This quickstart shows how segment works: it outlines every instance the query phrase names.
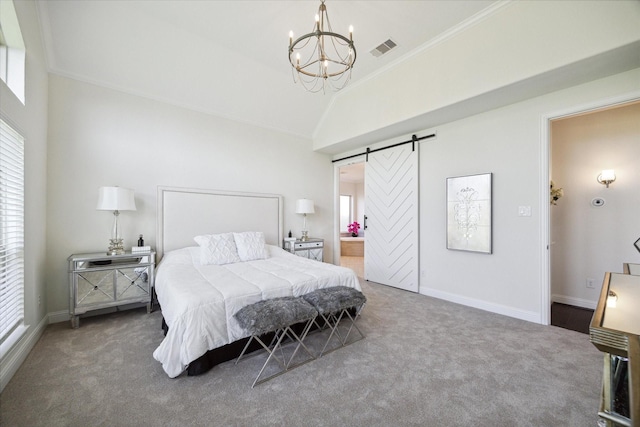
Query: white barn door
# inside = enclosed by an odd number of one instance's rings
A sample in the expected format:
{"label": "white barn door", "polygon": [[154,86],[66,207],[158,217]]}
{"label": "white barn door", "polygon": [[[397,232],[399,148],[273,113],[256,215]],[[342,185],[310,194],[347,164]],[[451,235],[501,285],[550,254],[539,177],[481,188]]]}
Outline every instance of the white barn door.
{"label": "white barn door", "polygon": [[418,246],[419,242],[418,167],[418,144],[409,143],[368,154],[368,160],[365,166],[365,279],[371,281],[411,291],[418,293],[419,269]]}

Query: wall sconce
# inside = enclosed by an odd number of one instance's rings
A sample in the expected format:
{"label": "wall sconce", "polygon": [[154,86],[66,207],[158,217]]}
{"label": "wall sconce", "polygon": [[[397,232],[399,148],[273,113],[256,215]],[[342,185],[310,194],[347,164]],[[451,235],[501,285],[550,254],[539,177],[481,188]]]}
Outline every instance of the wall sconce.
{"label": "wall sconce", "polygon": [[617,299],[618,299],[617,295],[614,291],[610,290],[609,289],[606,306],[610,308],[615,308],[617,304]]}
{"label": "wall sconce", "polygon": [[601,174],[598,175],[597,180],[600,183],[606,185],[606,188],[609,188],[609,184],[615,181],[616,180],[616,176],[615,175],[614,170],[602,170]]}

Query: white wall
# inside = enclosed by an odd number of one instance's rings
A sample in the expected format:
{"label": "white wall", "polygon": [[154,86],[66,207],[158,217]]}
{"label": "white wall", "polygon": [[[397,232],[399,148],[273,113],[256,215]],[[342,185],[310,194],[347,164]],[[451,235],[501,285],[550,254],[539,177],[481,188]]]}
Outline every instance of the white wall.
{"label": "white wall", "polygon": [[46,191],[47,115],[47,93],[48,77],[35,6],[33,2],[20,1],[14,3],[26,49],[26,68],[25,105],[21,103],[2,81],[0,81],[0,114],[4,120],[21,133],[25,139],[25,293],[24,297],[25,323],[29,327],[25,336],[1,362],[0,389],[3,388],[37,340],[47,323],[46,312],[47,305],[45,285],[45,239],[47,195]]}
{"label": "white wall", "polygon": [[422,128],[464,117],[466,111],[483,111],[490,105],[501,105],[522,100],[574,84],[571,77],[592,75],[588,80],[624,71],[638,66],[637,50],[624,53],[628,60],[635,60],[635,66],[612,71],[606,68],[615,62],[611,57],[596,64],[581,62],[638,42],[640,38],[640,1],[515,1],[450,36],[419,49],[391,68],[382,70],[375,76],[355,83],[337,94],[314,135],[314,148],[318,150],[332,150],[339,145],[342,152],[354,147],[349,146],[359,141],[378,141],[415,129],[407,127],[419,122]]}
{"label": "white wall", "polygon": [[95,210],[98,186],[116,185],[135,189],[137,211],[120,213],[120,221],[126,246],[134,244],[139,234],[144,234],[146,244],[156,245],[156,192],[158,186],[190,187],[251,192],[276,193],[284,196],[284,228],[299,236],[303,218],[293,213],[295,200],[304,197],[314,199],[316,213],[307,219],[311,235],[327,239],[325,259],[332,259],[333,202],[332,187],[333,167],[328,156],[312,152],[310,140],[258,128],[57,76],[51,74],[49,98],[50,124],[49,133],[48,182],[47,285],[50,311],[60,320],[65,319],[68,308],[68,284],[66,258],[72,253],[106,251],[113,218],[111,213]]}
{"label": "white wall", "polygon": [[[640,255],[632,244],[640,235],[640,103],[554,121],[552,125],[552,177],[556,185],[563,188],[564,195],[551,210],[551,267],[552,299],[556,301],[591,308],[595,308],[605,272],[622,272],[622,262],[640,262]],[[607,188],[595,180],[602,169],[614,169],[618,179]],[[603,206],[593,207],[590,200],[597,197],[602,198],[607,202]],[[595,288],[586,288],[587,278],[595,279]]]}
{"label": "white wall", "polygon": [[[543,251],[548,243],[542,216],[548,212],[548,178],[545,174],[548,159],[544,158],[546,138],[543,134],[543,117],[565,109],[627,94],[640,90],[640,68],[632,71],[571,88],[457,121],[418,134],[437,132],[437,139],[423,142],[420,147],[421,245],[420,265],[423,273],[420,284],[421,293],[540,323],[547,308],[541,306],[545,283]],[[447,177],[466,175],[493,172],[493,255],[465,252],[446,250],[445,183]],[[518,217],[518,206],[532,206],[532,217]]]}

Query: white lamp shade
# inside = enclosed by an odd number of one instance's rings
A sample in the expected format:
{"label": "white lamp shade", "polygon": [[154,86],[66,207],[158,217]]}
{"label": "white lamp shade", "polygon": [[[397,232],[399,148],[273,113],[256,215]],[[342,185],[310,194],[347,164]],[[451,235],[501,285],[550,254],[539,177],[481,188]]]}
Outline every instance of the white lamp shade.
{"label": "white lamp shade", "polygon": [[315,213],[314,204],[313,200],[307,199],[298,199],[296,202],[296,209],[295,213],[302,214],[311,214]]}
{"label": "white lamp shade", "polygon": [[119,187],[100,187],[98,201],[96,210],[121,211],[130,210],[135,211],[136,209],[134,195],[134,191],[130,189]]}
{"label": "white lamp shade", "polygon": [[614,171],[615,170],[602,170],[600,177],[600,180],[603,181],[612,181],[616,179],[616,177]]}

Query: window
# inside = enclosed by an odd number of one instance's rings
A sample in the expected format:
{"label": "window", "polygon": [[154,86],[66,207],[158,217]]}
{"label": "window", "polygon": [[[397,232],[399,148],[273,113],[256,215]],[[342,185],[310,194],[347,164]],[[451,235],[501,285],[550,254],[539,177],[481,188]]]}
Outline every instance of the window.
{"label": "window", "polygon": [[25,47],[14,6],[13,1],[0,1],[0,78],[22,103],[25,104],[25,57],[26,59]]}
{"label": "window", "polygon": [[340,232],[348,232],[348,226],[352,221],[352,196],[348,195],[340,195]]}
{"label": "window", "polygon": [[0,120],[0,344],[6,349],[6,344],[14,331],[18,331],[23,326],[24,314],[24,138],[2,120]]}

